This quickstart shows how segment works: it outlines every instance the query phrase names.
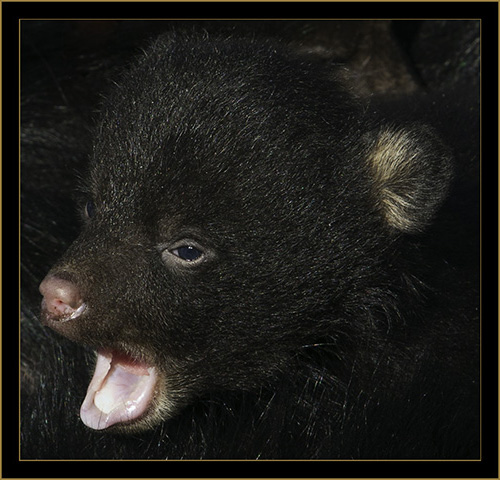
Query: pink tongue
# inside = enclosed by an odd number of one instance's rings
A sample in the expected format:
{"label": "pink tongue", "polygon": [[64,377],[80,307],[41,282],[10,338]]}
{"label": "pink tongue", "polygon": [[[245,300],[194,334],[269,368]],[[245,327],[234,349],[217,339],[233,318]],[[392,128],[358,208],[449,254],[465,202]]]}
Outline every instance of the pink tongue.
{"label": "pink tongue", "polygon": [[117,423],[128,422],[137,418],[143,414],[151,401],[157,378],[155,367],[150,367],[123,354],[114,352],[98,352],[95,371],[79,414],[84,424],[93,429],[100,430],[107,428]]}

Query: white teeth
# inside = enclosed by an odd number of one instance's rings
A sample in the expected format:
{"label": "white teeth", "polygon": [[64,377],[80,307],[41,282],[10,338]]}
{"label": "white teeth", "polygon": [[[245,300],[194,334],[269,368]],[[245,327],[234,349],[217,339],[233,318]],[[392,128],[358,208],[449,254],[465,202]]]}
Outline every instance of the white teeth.
{"label": "white teeth", "polygon": [[100,391],[95,394],[94,399],[94,403],[97,408],[103,413],[108,414],[115,408],[116,404],[112,396],[108,395],[106,390],[104,391]]}
{"label": "white teeth", "polygon": [[[130,364],[120,356],[118,361],[112,362],[113,355],[98,353],[95,372],[79,414],[84,424],[91,428],[98,430],[104,429],[114,424],[136,419],[145,412],[152,399],[157,377],[155,367],[132,370]],[[132,373],[139,371],[144,373]]]}
{"label": "white teeth", "polygon": [[108,414],[116,408],[124,406],[131,411],[135,410],[137,404],[144,395],[143,388],[148,381],[148,376],[142,376],[134,375],[126,371],[118,365],[110,371],[102,389],[96,392],[94,399],[94,403],[103,413]]}
{"label": "white teeth", "polygon": [[91,382],[88,388],[97,391],[102,384],[111,367],[112,354],[104,354],[99,352],[97,355],[97,360],[93,377]]}

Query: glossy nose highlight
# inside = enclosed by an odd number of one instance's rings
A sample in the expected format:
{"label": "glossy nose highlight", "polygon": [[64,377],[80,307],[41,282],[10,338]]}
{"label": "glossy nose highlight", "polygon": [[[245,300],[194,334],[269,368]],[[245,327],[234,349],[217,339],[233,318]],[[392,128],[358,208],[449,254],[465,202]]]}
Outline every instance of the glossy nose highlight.
{"label": "glossy nose highlight", "polygon": [[68,280],[63,279],[53,275],[48,275],[41,283],[39,287],[40,292],[43,296],[42,309],[47,316],[52,320],[59,321],[67,321],[79,317],[85,308],[85,304],[79,289],[76,284]]}

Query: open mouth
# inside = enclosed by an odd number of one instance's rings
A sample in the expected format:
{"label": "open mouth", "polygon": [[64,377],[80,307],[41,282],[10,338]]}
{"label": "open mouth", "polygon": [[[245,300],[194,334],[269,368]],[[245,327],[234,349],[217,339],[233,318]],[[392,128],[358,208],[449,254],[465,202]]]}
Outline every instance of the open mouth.
{"label": "open mouth", "polygon": [[105,350],[97,352],[97,361],[94,374],[81,407],[80,414],[83,423],[94,430],[103,430],[113,425],[131,422],[143,416],[152,402],[158,377],[155,367],[149,365],[122,352]]}

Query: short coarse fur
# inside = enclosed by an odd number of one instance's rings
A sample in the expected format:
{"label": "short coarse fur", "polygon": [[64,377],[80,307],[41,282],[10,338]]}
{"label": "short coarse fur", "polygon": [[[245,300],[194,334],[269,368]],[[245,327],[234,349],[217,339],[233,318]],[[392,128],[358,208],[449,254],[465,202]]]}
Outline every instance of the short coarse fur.
{"label": "short coarse fur", "polygon": [[[148,457],[187,458],[467,458],[477,456],[476,365],[461,354],[475,349],[468,317],[454,318],[446,300],[420,280],[420,251],[402,234],[424,229],[444,200],[451,176],[450,152],[430,129],[419,124],[381,125],[349,93],[339,73],[295,54],[279,43],[243,38],[169,34],[160,37],[123,74],[105,100],[96,130],[85,200],[92,202],[93,213],[78,238],[50,273],[77,286],[90,309],[80,319],[61,323],[54,329],[91,349],[112,348],[148,361],[162,373],[153,405],[142,419],[119,428],[124,434],[149,430],[162,435],[158,450],[147,452]],[[203,252],[202,262],[182,264],[168,253],[188,241]],[[113,458],[143,456],[139,447],[136,452],[105,449],[103,455]]]}

